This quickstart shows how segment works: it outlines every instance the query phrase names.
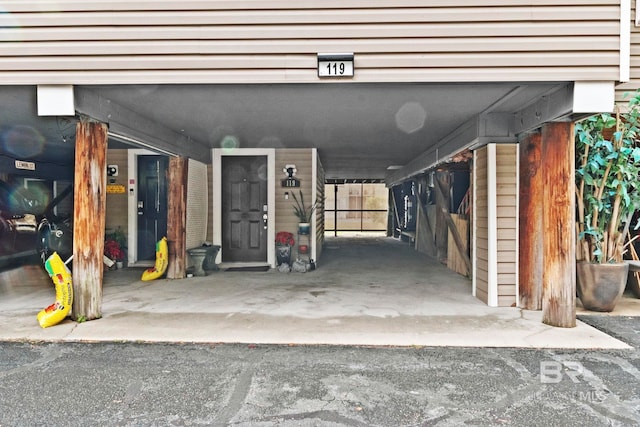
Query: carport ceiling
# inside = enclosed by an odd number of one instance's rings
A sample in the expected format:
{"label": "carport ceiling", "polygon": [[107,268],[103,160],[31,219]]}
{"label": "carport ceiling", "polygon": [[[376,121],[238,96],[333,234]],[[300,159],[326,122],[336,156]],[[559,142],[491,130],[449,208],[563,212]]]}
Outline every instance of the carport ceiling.
{"label": "carport ceiling", "polygon": [[[195,144],[203,144],[209,148],[224,147],[259,148],[318,148],[328,179],[362,178],[383,179],[388,167],[406,164],[464,123],[481,112],[514,112],[530,104],[542,95],[559,86],[550,84],[375,84],[335,83],[328,84],[246,85],[167,85],[93,86],[87,88],[115,104],[126,107],[187,137]],[[36,127],[46,140],[49,148],[55,148],[55,156],[59,156],[71,145],[62,141],[64,136],[60,120],[35,117],[35,87],[4,87],[0,96],[0,106],[3,112],[0,122],[3,130],[18,124]]]}

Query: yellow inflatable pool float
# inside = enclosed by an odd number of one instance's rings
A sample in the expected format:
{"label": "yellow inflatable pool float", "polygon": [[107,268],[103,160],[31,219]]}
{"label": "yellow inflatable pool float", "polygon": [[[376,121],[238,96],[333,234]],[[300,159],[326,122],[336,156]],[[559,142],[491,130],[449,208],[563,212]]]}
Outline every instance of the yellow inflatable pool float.
{"label": "yellow inflatable pool float", "polygon": [[46,328],[57,324],[66,318],[71,309],[73,300],[73,293],[72,276],[70,271],[56,251],[45,261],[45,268],[55,285],[56,301],[52,304],[40,311],[37,316],[37,320],[42,328]]}
{"label": "yellow inflatable pool float", "polygon": [[163,276],[166,271],[168,264],[168,246],[166,237],[164,237],[156,243],[156,255],[155,266],[151,268],[147,269],[143,272],[141,280],[146,281],[154,280]]}

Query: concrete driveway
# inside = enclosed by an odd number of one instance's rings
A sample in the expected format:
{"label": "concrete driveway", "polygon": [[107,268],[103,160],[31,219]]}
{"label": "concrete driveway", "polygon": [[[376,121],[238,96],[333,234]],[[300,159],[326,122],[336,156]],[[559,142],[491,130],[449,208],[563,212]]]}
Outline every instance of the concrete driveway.
{"label": "concrete driveway", "polygon": [[[626,344],[582,322],[575,328],[567,329],[549,327],[541,323],[541,313],[511,308],[490,308],[472,296],[470,281],[414,250],[406,243],[386,237],[360,237],[356,238],[328,238],[317,270],[308,273],[252,272],[212,272],[206,277],[146,282],[139,281],[142,270],[133,268],[105,272],[102,319],[81,323],[68,320],[53,327],[41,329],[36,320],[37,312],[52,302],[55,295],[50,281],[40,266],[26,266],[0,273],[0,340],[77,341],[124,341],[289,344],[498,347],[563,348],[629,348]],[[624,299],[624,314],[640,313],[638,299]]]}
{"label": "concrete driveway", "polygon": [[319,426],[326,427],[427,426],[637,426],[640,421],[640,350],[640,332],[637,318],[590,316],[589,321],[599,321],[598,326],[615,333],[636,348],[625,350],[577,350],[486,348],[317,346],[234,344],[155,344],[113,342],[87,343],[0,342],[0,426],[52,425],[59,426],[187,426],[286,427]]}

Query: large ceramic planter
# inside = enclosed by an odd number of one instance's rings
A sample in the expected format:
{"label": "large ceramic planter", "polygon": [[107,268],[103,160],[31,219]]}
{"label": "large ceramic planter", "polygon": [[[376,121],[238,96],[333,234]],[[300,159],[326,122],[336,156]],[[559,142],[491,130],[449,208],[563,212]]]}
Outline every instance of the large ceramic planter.
{"label": "large ceramic planter", "polygon": [[292,265],[291,264],[291,246],[289,245],[276,245],[276,252],[277,264],[278,266],[284,264]]}
{"label": "large ceramic planter", "polygon": [[577,279],[576,283],[578,296],[585,308],[592,311],[607,312],[612,311],[619,300],[625,288],[628,274],[628,264],[624,263],[618,264],[599,264],[583,262],[579,262],[576,266],[577,274]]}

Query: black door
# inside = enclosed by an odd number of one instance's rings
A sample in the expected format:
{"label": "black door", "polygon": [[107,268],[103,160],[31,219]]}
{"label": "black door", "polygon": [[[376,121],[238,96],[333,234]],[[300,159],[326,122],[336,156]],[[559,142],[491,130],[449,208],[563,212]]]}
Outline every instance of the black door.
{"label": "black door", "polygon": [[148,260],[155,259],[155,248],[156,242],[166,235],[167,229],[167,181],[166,174],[168,166],[168,160],[167,156],[145,155],[138,157],[138,199],[137,204],[138,226],[138,253],[138,260]]}
{"label": "black door", "polygon": [[267,234],[265,217],[267,213],[267,156],[222,156],[222,256],[224,262],[267,262]]}

